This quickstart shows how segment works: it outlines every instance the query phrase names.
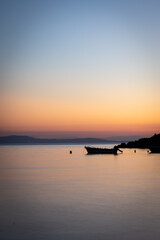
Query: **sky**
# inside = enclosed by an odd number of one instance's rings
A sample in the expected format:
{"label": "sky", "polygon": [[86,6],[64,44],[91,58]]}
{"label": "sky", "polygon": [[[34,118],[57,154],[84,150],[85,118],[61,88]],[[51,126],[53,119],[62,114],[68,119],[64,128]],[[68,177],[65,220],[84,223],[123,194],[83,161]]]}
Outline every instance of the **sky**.
{"label": "sky", "polygon": [[160,132],[160,45],[160,1],[137,0],[133,1],[121,0],[91,0],[80,1],[60,0],[56,1],[52,0],[0,0],[0,7],[0,99],[0,135],[19,134],[26,134],[43,137],[73,137],[83,136],[101,137],[130,135],[147,136]]}

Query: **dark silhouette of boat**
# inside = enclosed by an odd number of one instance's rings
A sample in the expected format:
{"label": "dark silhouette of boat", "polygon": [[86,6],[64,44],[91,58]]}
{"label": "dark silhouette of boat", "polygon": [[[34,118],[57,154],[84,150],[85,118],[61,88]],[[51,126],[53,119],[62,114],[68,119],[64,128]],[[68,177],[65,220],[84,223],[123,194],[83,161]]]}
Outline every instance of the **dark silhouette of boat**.
{"label": "dark silhouette of boat", "polygon": [[110,149],[108,148],[101,148],[91,147],[85,146],[85,150],[86,149],[88,154],[117,154],[118,149],[120,152],[124,152],[122,151],[116,146],[115,147]]}
{"label": "dark silhouette of boat", "polygon": [[152,154],[153,153],[160,153],[160,146],[150,146],[149,148]]}

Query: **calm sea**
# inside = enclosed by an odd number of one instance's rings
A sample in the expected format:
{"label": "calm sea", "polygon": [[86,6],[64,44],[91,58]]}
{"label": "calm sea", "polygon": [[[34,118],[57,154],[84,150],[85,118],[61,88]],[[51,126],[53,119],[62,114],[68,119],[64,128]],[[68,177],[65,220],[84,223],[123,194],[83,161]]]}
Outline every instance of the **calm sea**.
{"label": "calm sea", "polygon": [[[160,240],[160,154],[150,154],[145,150],[138,150],[135,154],[133,149],[128,149],[124,150],[123,154],[113,155],[102,155],[88,156],[85,151],[83,145],[61,146],[44,146],[0,146],[0,239],[5,240],[82,240]],[[68,154],[71,149],[73,154]]]}

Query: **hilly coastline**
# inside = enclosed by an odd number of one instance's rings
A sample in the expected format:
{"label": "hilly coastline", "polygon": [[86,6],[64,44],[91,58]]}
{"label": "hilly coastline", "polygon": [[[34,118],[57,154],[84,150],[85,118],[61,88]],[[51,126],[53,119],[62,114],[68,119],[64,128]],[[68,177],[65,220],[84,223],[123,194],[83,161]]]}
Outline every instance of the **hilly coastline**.
{"label": "hilly coastline", "polygon": [[[9,135],[11,136],[6,136],[0,137],[0,145],[36,145],[40,144],[44,145],[51,144],[49,145],[56,144],[54,145],[63,144],[108,144],[110,143],[117,144],[121,142],[117,140],[113,141],[109,139],[93,138],[75,138],[57,139],[51,138],[53,139],[45,138],[39,138],[27,136],[13,135]],[[126,142],[124,142],[118,145],[118,148],[143,148],[141,149],[147,148],[153,146],[160,146],[160,134],[156,134],[149,138],[141,138],[138,140]]]}
{"label": "hilly coastline", "polygon": [[116,144],[120,142],[121,141],[109,141],[105,139],[95,138],[81,138],[63,139],[54,139],[40,138],[36,138],[28,136],[24,136],[10,135],[12,136],[8,136],[0,137],[0,145],[14,145],[19,144],[17,145],[24,144],[28,145],[41,144],[103,144],[114,143]]}
{"label": "hilly coastline", "polygon": [[122,143],[119,145],[117,146],[120,148],[139,148],[144,149],[149,147],[154,146],[160,147],[160,134],[156,134],[151,137],[149,138],[142,138],[138,140],[134,141],[131,141],[127,143]]}

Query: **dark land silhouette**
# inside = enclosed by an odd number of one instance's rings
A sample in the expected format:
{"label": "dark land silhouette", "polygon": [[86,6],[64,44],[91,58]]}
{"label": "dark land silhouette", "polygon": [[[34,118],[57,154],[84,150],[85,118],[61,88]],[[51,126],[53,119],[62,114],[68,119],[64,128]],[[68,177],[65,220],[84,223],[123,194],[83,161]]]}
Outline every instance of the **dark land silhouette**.
{"label": "dark land silhouette", "polygon": [[[112,141],[107,139],[95,138],[74,138],[62,139],[58,139],[50,138],[52,139],[46,138],[37,138],[28,136],[10,135],[11,136],[6,136],[0,137],[0,145],[19,145],[23,144],[27,145],[46,144],[72,144],[108,144],[110,143],[117,144],[121,141]],[[138,140],[134,141],[124,142],[118,145],[117,147],[120,148],[141,148],[143,149],[148,148],[152,146],[160,147],[160,134],[156,134],[149,138],[141,138]]]}
{"label": "dark land silhouette", "polygon": [[131,141],[127,143],[122,143],[119,145],[117,146],[120,148],[139,148],[143,149],[153,147],[160,147],[160,134],[156,134],[151,137],[149,138],[142,138],[138,140],[134,141]]}
{"label": "dark land silhouette", "polygon": [[8,136],[0,137],[0,145],[14,145],[19,144],[17,145],[24,144],[28,145],[41,144],[103,144],[114,143],[116,144],[120,142],[118,141],[109,141],[105,139],[95,138],[81,138],[63,139],[54,139],[40,138],[36,138],[27,136],[23,136],[11,135],[12,136]]}

